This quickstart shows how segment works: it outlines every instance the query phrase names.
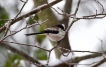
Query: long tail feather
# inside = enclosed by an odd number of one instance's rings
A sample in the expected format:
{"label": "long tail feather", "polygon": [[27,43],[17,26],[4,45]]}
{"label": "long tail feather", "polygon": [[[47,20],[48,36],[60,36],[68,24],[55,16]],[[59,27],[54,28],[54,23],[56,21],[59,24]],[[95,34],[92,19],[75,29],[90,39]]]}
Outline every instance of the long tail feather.
{"label": "long tail feather", "polygon": [[28,33],[30,34],[25,34],[26,36],[35,35],[40,34],[44,34],[42,33]]}
{"label": "long tail feather", "polygon": [[55,34],[59,33],[59,31],[51,30],[45,30],[39,33],[34,33],[24,34],[27,36],[34,35],[47,33],[51,33]]}

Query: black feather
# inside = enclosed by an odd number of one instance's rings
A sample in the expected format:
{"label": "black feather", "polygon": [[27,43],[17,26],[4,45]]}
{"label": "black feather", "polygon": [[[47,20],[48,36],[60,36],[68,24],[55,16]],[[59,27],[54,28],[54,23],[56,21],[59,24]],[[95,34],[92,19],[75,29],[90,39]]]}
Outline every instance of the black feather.
{"label": "black feather", "polygon": [[58,34],[59,32],[60,31],[52,30],[45,30],[39,33],[34,33],[24,34],[27,36],[40,34],[49,33]]}
{"label": "black feather", "polygon": [[33,35],[41,34],[43,33],[31,33],[27,34],[24,35],[28,36]]}
{"label": "black feather", "polygon": [[59,25],[55,25],[63,30],[65,30],[62,24],[57,24]]}
{"label": "black feather", "polygon": [[42,32],[47,33],[49,33],[58,34],[59,32],[60,31],[52,30],[46,30]]}

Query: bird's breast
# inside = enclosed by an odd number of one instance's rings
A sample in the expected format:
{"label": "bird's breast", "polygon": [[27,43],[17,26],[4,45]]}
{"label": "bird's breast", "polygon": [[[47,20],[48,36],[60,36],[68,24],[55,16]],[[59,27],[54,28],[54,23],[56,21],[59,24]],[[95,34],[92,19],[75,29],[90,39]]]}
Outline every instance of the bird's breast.
{"label": "bird's breast", "polygon": [[64,33],[55,34],[49,33],[48,32],[47,37],[52,41],[59,41],[64,38]]}

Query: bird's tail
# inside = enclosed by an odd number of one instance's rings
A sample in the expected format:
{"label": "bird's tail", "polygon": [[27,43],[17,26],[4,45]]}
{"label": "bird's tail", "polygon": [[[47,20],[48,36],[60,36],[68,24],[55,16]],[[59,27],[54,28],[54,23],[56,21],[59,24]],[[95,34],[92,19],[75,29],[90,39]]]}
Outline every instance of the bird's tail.
{"label": "bird's tail", "polygon": [[39,34],[43,34],[43,32],[39,33],[33,33],[25,34],[26,36],[35,35]]}
{"label": "bird's tail", "polygon": [[51,33],[55,34],[59,33],[59,31],[51,30],[45,30],[39,33],[34,33],[24,34],[27,36],[34,35],[47,33]]}

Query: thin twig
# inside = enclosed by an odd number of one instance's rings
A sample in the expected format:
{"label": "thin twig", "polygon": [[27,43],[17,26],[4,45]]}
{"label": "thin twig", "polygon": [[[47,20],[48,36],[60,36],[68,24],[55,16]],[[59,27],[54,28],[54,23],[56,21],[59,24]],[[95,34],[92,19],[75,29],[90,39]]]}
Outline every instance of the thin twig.
{"label": "thin twig", "polygon": [[99,1],[95,0],[102,8],[102,12],[100,13],[104,13],[104,7],[103,6]]}
{"label": "thin twig", "polygon": [[38,25],[40,24],[37,23],[33,24],[27,27],[26,26],[23,28],[13,33],[2,38],[0,41],[1,42],[10,36],[11,36],[27,28],[31,28],[33,26]]}
{"label": "thin twig", "polygon": [[[11,25],[17,22],[18,21],[23,20],[21,19],[26,18],[30,16],[31,15],[38,13],[38,12],[47,8],[50,7],[48,4],[44,4],[31,11],[30,12],[18,17],[13,21],[12,21],[10,25]],[[48,3],[52,6],[61,1],[63,0],[56,0],[50,3]],[[6,29],[5,24],[4,26],[0,28],[0,33],[4,31]]]}
{"label": "thin twig", "polygon": [[17,15],[14,17],[14,19],[9,22],[8,23],[6,27],[7,27],[5,32],[4,36],[6,36],[8,31],[10,27],[12,22],[16,19],[21,12],[28,1],[29,0],[25,0],[27,1],[25,2],[24,3]]}
{"label": "thin twig", "polygon": [[29,44],[25,44],[14,42],[6,41],[2,41],[6,43],[11,43],[20,45],[29,46],[35,47],[46,51],[50,51],[48,50],[38,46]]}
{"label": "thin twig", "polygon": [[33,63],[34,64],[39,67],[39,66],[44,67],[46,67],[39,62],[39,61],[25,53],[25,52],[19,50],[13,47],[6,43],[0,43],[0,46],[5,47],[7,49],[11,50],[11,51],[20,55],[27,60]]}

